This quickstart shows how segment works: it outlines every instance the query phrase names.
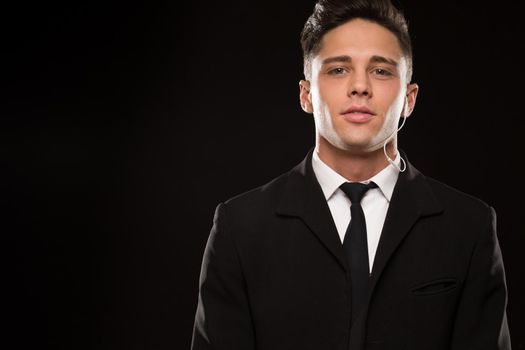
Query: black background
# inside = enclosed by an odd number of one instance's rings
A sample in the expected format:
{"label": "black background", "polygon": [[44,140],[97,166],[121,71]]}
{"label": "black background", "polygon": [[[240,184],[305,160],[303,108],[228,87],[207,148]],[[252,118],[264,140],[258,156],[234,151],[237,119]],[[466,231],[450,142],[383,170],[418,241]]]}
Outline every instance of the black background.
{"label": "black background", "polygon": [[[0,140],[2,217],[1,241],[2,287],[2,344],[9,344],[9,349],[24,349],[33,346],[52,349],[188,349],[196,304],[201,258],[217,203],[266,182],[297,164],[313,145],[313,119],[299,110],[298,83],[303,69],[298,35],[313,6],[313,1],[235,1],[219,2],[122,2],[20,3],[2,10],[3,84]],[[499,237],[506,265],[509,294],[508,313],[514,349],[525,349],[523,236],[522,213],[524,193],[522,184],[523,120],[523,22],[518,2],[504,0],[485,7],[478,1],[461,2],[415,1],[404,1],[402,6],[409,20],[415,52],[415,80],[421,86],[416,110],[400,134],[400,146],[408,153],[410,161],[425,173],[491,203],[498,213]]]}

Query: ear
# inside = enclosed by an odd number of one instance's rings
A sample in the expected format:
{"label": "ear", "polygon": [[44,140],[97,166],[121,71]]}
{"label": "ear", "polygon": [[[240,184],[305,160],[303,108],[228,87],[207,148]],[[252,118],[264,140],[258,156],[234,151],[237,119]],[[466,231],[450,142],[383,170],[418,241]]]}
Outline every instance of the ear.
{"label": "ear", "polygon": [[310,87],[310,82],[307,80],[302,80],[299,82],[300,92],[300,100],[301,108],[307,113],[313,113],[313,109],[311,100]]}
{"label": "ear", "polygon": [[415,107],[417,97],[419,89],[418,85],[414,83],[407,85],[407,89],[404,108],[403,107],[403,112],[402,117],[406,118],[410,116],[413,111]]}

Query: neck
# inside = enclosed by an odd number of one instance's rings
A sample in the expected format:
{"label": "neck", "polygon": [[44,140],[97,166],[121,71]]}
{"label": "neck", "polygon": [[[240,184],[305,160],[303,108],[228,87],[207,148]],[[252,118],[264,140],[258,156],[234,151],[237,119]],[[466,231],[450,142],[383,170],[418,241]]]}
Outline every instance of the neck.
{"label": "neck", "polygon": [[[336,147],[325,141],[326,142],[318,142],[315,150],[322,161],[339,174],[350,181],[356,182],[368,180],[388,166],[390,164],[385,156],[382,148],[372,151],[362,151],[358,152],[347,150],[343,150]],[[391,159],[395,159],[397,152],[397,146],[396,139],[387,144],[387,153]]]}

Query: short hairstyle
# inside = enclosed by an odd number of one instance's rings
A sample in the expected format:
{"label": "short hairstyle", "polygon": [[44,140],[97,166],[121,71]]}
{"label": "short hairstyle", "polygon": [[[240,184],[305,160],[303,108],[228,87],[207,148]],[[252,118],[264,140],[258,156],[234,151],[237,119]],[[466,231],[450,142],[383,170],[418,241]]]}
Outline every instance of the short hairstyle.
{"label": "short hairstyle", "polygon": [[394,34],[398,40],[401,50],[407,61],[408,70],[406,75],[409,82],[411,79],[413,68],[412,47],[407,22],[402,12],[393,5],[390,0],[319,0],[316,4],[313,12],[306,22],[301,33],[301,44],[303,52],[304,75],[306,79],[310,79],[311,71],[311,65],[313,57],[318,54],[321,49],[321,42],[324,35],[329,31],[354,19],[361,18],[379,24]]}

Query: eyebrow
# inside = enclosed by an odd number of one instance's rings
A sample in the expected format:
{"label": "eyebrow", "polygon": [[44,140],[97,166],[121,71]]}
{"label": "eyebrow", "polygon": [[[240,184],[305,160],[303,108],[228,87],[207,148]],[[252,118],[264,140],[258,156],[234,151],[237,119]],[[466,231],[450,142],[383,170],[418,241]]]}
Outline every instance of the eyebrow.
{"label": "eyebrow", "polygon": [[[322,61],[322,65],[325,65],[333,63],[348,63],[352,61],[351,57],[347,55],[342,55],[340,56],[336,56],[327,58]],[[383,63],[391,65],[395,67],[399,67],[399,63],[396,60],[384,57],[384,56],[375,55],[370,58],[370,62],[373,63]]]}
{"label": "eyebrow", "polygon": [[399,64],[396,60],[388,58],[381,56],[373,55],[370,61],[373,63],[383,63],[391,65],[398,68]]}
{"label": "eyebrow", "polygon": [[324,65],[325,65],[338,62],[343,63],[348,63],[352,60],[350,56],[346,55],[343,55],[339,56],[329,57],[323,60],[321,64]]}

